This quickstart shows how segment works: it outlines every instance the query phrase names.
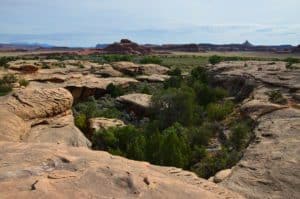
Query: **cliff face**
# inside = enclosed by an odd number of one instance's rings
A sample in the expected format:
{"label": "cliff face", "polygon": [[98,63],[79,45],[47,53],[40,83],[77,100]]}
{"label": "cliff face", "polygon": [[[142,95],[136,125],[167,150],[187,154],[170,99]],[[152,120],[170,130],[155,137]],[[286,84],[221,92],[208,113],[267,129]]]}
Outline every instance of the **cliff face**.
{"label": "cliff face", "polygon": [[[214,74],[215,81],[237,93],[243,95],[241,107],[241,111],[256,121],[257,125],[254,131],[256,138],[246,150],[244,156],[240,161],[232,170],[231,176],[221,183],[221,185],[230,189],[236,191],[249,198],[297,198],[300,194],[300,158],[299,154],[300,146],[300,103],[299,99],[300,93],[300,69],[287,69],[285,62],[278,62],[274,63],[264,62],[250,61],[248,62],[223,62],[211,68],[211,72]],[[276,103],[269,94],[272,92],[281,93],[284,103]],[[237,83],[236,79],[244,80]],[[244,88],[252,88],[248,90]]]}

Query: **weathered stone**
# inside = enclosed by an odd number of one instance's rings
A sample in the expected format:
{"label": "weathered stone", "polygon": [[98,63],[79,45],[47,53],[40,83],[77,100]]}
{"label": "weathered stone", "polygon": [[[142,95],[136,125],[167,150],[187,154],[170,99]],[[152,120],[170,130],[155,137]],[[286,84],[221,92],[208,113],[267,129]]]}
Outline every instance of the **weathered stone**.
{"label": "weathered stone", "polygon": [[130,104],[139,107],[143,109],[148,109],[150,107],[151,99],[152,96],[147,94],[137,93],[133,93],[135,94],[130,94],[121,96],[117,98],[117,100],[123,103]]}
{"label": "weathered stone", "polygon": [[232,172],[231,169],[228,169],[220,171],[214,176],[213,180],[215,183],[219,183],[223,181],[230,176]]}
{"label": "weathered stone", "polygon": [[89,121],[89,129],[94,132],[103,129],[107,129],[111,127],[121,127],[125,126],[124,122],[122,120],[116,119],[107,118],[101,117],[97,117],[99,118],[91,118]]}
{"label": "weathered stone", "polygon": [[1,198],[90,198],[163,198],[204,198],[208,199],[223,198],[227,198],[238,199],[243,197],[233,192],[198,177],[193,173],[174,168],[154,166],[148,163],[130,160],[101,151],[92,151],[86,148],[67,147],[62,145],[48,144],[18,143],[0,142],[0,179],[0,188]]}

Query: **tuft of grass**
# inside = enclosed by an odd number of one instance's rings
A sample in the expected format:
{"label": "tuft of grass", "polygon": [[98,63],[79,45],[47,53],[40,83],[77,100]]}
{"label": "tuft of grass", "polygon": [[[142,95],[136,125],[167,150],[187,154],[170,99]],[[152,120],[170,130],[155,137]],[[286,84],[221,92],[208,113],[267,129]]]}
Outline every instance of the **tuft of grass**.
{"label": "tuft of grass", "polygon": [[214,55],[209,58],[209,62],[213,65],[215,65],[219,63],[223,60],[221,56],[215,55]]}
{"label": "tuft of grass", "polygon": [[19,82],[20,86],[28,87],[26,86],[28,86],[30,82],[28,80],[24,79],[20,79]]}
{"label": "tuft of grass", "polygon": [[274,91],[267,92],[267,94],[269,97],[269,101],[273,103],[280,104],[285,104],[287,103],[287,99],[285,99],[279,90],[272,90]]}

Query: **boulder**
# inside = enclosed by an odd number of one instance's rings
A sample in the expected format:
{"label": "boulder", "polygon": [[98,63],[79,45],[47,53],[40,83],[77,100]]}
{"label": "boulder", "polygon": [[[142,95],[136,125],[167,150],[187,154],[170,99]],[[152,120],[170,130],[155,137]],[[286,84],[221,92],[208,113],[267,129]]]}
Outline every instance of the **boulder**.
{"label": "boulder", "polygon": [[101,117],[97,117],[99,118],[93,118],[89,119],[89,129],[94,132],[103,129],[107,129],[111,127],[121,127],[125,126],[124,122],[122,120],[116,119],[107,118]]}
{"label": "boulder", "polygon": [[116,99],[122,103],[135,106],[145,110],[148,109],[149,109],[151,101],[151,95],[139,93],[135,93],[133,94],[129,94],[118,97],[118,98]]}
{"label": "boulder", "polygon": [[91,144],[80,131],[75,126],[73,120],[74,120],[71,109],[73,101],[72,95],[65,89],[61,88],[44,89],[38,88],[33,89],[26,89],[17,91],[1,102],[0,120],[0,141],[35,142],[43,142],[60,143],[75,146],[82,146],[89,147]]}
{"label": "boulder", "polygon": [[166,75],[152,74],[154,75],[141,75],[136,77],[137,80],[141,81],[156,82],[163,82],[170,78],[170,76]]}
{"label": "boulder", "polygon": [[238,199],[243,197],[238,194],[228,190],[204,179],[197,177],[194,173],[175,168],[155,166],[145,162],[141,162],[130,160],[101,151],[92,151],[86,148],[79,147],[79,148],[53,144],[44,144],[0,142],[0,182],[0,188],[1,198],[109,198],[172,198],[176,199],[187,198],[204,198],[208,199],[223,198],[227,198]]}
{"label": "boulder", "polygon": [[128,75],[133,75],[140,74],[142,73],[141,68],[140,66],[134,63],[130,62],[115,62],[111,64],[114,69]]}
{"label": "boulder", "polygon": [[141,70],[141,72],[146,75],[151,75],[155,74],[159,75],[163,75],[167,74],[170,69],[166,67],[156,64],[142,64],[141,66],[140,64]]}
{"label": "boulder", "polygon": [[223,181],[231,175],[232,171],[231,169],[225,169],[227,170],[222,170],[216,173],[216,174],[213,179],[213,180],[215,183],[219,183]]}
{"label": "boulder", "polygon": [[124,76],[122,75],[124,74],[119,71],[114,69],[111,65],[107,64],[105,64],[99,67],[94,67],[91,69],[93,74],[101,75],[103,77],[119,77]]}

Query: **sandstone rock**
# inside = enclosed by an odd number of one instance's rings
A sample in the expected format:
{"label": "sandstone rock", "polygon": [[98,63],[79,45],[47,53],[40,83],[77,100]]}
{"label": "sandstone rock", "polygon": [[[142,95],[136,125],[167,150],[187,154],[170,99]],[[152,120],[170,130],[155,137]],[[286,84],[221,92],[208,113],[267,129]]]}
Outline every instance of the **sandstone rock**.
{"label": "sandstone rock", "polygon": [[300,193],[299,185],[300,161],[299,153],[300,139],[300,110],[292,108],[287,108],[274,111],[259,118],[257,126],[254,131],[259,141],[258,143],[254,142],[247,149],[240,163],[240,165],[234,168],[230,177],[222,182],[220,183],[224,186],[230,189],[238,192],[249,198],[253,198],[257,199],[262,198],[297,198]]}
{"label": "sandstone rock", "polygon": [[89,121],[89,129],[93,131],[93,132],[97,131],[101,129],[107,129],[111,127],[120,127],[125,126],[124,122],[121,120],[117,119],[113,119],[101,117],[97,118],[91,118]]}
{"label": "sandstone rock", "polygon": [[115,62],[111,64],[114,69],[121,72],[126,74],[131,75],[141,74],[142,72],[140,66],[134,63],[130,62]]}
{"label": "sandstone rock", "polygon": [[135,94],[130,94],[121,96],[117,98],[117,100],[123,103],[139,107],[143,109],[148,109],[150,107],[151,99],[152,96],[147,94],[137,93],[133,93]]}
{"label": "sandstone rock", "polygon": [[162,75],[167,74],[167,73],[169,70],[169,68],[155,64],[137,64],[130,62],[113,62],[112,65],[114,69],[126,74],[131,75],[136,75],[140,74],[149,75],[155,75],[153,74]]}
{"label": "sandstone rock", "polygon": [[111,65],[107,64],[105,64],[99,67],[93,67],[92,69],[92,73],[94,74],[101,75],[103,77],[119,77],[123,76],[123,73],[119,72],[119,71],[114,69]]}
{"label": "sandstone rock", "polygon": [[152,75],[141,75],[136,77],[137,80],[141,81],[156,82],[163,82],[170,78],[170,76],[166,75],[162,75],[154,74]]}
{"label": "sandstone rock", "polygon": [[223,181],[230,176],[232,172],[231,169],[228,169],[220,171],[214,176],[213,180],[215,183],[219,183]]}
{"label": "sandstone rock", "polygon": [[91,151],[86,148],[81,148],[67,147],[62,145],[48,144],[33,144],[0,142],[0,179],[0,188],[1,198],[90,198],[181,198],[204,198],[209,199],[220,198],[230,198],[235,199],[243,197],[233,192],[198,177],[193,173],[174,168],[154,166],[148,163],[129,160],[121,157],[111,155],[106,152],[98,151]]}
{"label": "sandstone rock", "polygon": [[58,88],[56,89],[31,89],[21,90],[15,93],[4,103],[8,108],[9,110],[25,120],[28,120],[41,118],[52,117],[56,115],[61,114],[65,112],[71,108],[73,101],[72,95],[66,90],[62,88]]}
{"label": "sandstone rock", "polygon": [[16,92],[1,102],[1,106],[2,110],[0,112],[0,139],[6,141],[42,142],[61,143],[74,146],[90,146],[91,144],[75,126],[73,120],[73,116],[71,110],[73,99],[71,94],[67,90],[62,88],[42,89],[34,88],[36,89],[25,89]]}
{"label": "sandstone rock", "polygon": [[254,119],[256,119],[261,116],[265,114],[270,113],[277,110],[282,109],[287,107],[285,106],[274,104],[269,102],[265,102],[258,100],[252,100],[242,104],[241,109],[242,113],[243,112]]}
{"label": "sandstone rock", "polygon": [[142,64],[141,66],[140,64],[141,70],[141,72],[146,75],[155,75],[153,74],[162,75],[167,74],[170,69],[166,67],[158,65],[159,64]]}
{"label": "sandstone rock", "polygon": [[20,65],[14,66],[10,66],[9,69],[15,70],[25,73],[36,73],[34,72],[38,71],[38,67],[34,65],[31,65],[27,64],[25,65]]}
{"label": "sandstone rock", "polygon": [[[229,82],[234,82],[232,79],[240,78],[244,82],[251,78],[254,82],[252,90],[242,99],[245,99],[241,106],[244,113],[254,119],[257,125],[254,130],[255,139],[246,150],[240,162],[233,168],[230,176],[219,184],[223,186],[240,193],[246,197],[255,199],[264,198],[297,198],[300,194],[299,184],[300,162],[299,154],[300,139],[299,135],[300,129],[300,111],[294,103],[293,95],[299,94],[300,82],[299,70],[296,69],[287,71],[285,68],[286,62],[276,62],[272,63],[260,61],[249,61],[245,62],[223,62],[214,66],[210,69],[216,82],[223,83],[224,88],[231,88],[235,86]],[[269,103],[269,96],[265,93],[279,89],[288,102],[286,106]],[[236,88],[243,88],[244,84],[236,84]],[[270,71],[276,71],[276,73],[270,73]]]}

